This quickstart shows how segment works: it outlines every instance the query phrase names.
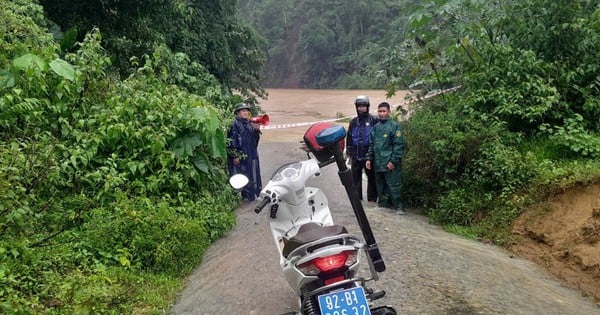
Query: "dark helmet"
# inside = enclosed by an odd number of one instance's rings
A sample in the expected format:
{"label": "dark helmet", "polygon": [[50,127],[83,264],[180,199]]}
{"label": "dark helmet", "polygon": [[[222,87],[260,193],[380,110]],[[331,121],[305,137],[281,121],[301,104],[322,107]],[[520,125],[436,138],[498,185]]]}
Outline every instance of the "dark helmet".
{"label": "dark helmet", "polygon": [[235,114],[239,113],[237,112],[243,109],[247,109],[249,110],[251,109],[250,105],[249,105],[245,103],[240,103],[235,106],[234,114]]}

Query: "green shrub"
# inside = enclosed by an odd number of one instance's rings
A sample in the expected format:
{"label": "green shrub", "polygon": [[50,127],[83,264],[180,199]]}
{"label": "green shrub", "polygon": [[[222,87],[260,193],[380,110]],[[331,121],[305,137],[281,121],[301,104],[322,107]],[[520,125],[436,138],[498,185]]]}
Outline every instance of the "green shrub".
{"label": "green shrub", "polygon": [[[184,275],[199,263],[204,251],[208,245],[223,233],[231,228],[235,222],[233,213],[225,209],[209,209],[206,205],[196,202],[189,202],[179,207],[173,207],[167,201],[153,200],[146,198],[132,198],[122,197],[119,201],[105,208],[97,208],[92,211],[87,222],[82,228],[82,243],[92,247],[97,254],[99,259],[106,258],[105,263],[124,266],[157,273],[165,273],[179,276]],[[196,215],[200,213],[205,215]]]}
{"label": "green shrub", "polygon": [[[420,77],[413,78],[421,86],[443,87],[448,84],[463,86],[455,95],[439,97],[444,101],[428,101],[417,104],[425,108],[414,111],[406,129],[408,148],[404,170],[403,193],[408,200],[429,209],[431,217],[438,222],[479,226],[482,234],[490,233],[494,240],[503,238],[509,224],[528,203],[535,202],[548,191],[597,178],[598,170],[595,160],[600,156],[598,130],[600,123],[598,53],[600,46],[600,8],[597,3],[586,1],[538,1],[478,2],[445,1],[419,4],[411,18],[414,33],[419,35],[405,47],[390,50],[388,72],[390,93],[405,80],[398,74],[410,71]],[[406,56],[413,56],[410,61],[405,62]]]}
{"label": "green shrub", "polygon": [[518,134],[509,132],[503,124],[485,114],[477,114],[464,105],[451,102],[431,102],[427,107],[417,108],[406,126],[407,153],[404,160],[403,171],[403,196],[408,203],[424,206],[432,220],[444,224],[471,225],[479,222],[502,207],[503,201],[522,189],[535,174],[535,161],[528,154],[522,154],[515,145],[522,141]]}
{"label": "green shrub", "polygon": [[[119,314],[150,310],[163,313],[170,303],[150,292],[158,292],[164,299],[174,299],[180,278],[197,266],[207,246],[235,224],[234,208],[239,197],[228,185],[224,166],[226,125],[231,118],[226,109],[231,101],[221,86],[204,74],[200,66],[191,68],[181,80],[188,88],[206,92],[206,97],[178,88],[163,73],[182,64],[168,65],[161,58],[169,53],[145,58],[132,77],[121,81],[111,70],[111,61],[101,46],[101,34],[96,31],[89,33],[74,52],[60,56],[58,47],[38,25],[40,8],[29,1],[0,2],[0,15],[3,19],[0,49],[0,184],[0,269],[0,313],[15,314],[44,313],[53,314],[98,313]],[[207,192],[220,191],[214,196]]]}
{"label": "green shrub", "polygon": [[571,157],[582,156],[592,158],[600,158],[600,136],[593,134],[586,125],[586,122],[582,116],[576,113],[573,118],[565,118],[565,126],[555,126],[554,128],[544,125],[541,129],[549,134],[549,138],[553,141],[556,147],[564,152],[568,151]]}
{"label": "green shrub", "polygon": [[476,220],[475,216],[480,209],[487,208],[488,204],[492,200],[492,196],[489,192],[484,195],[471,186],[466,188],[457,188],[449,190],[447,193],[440,197],[434,209],[430,209],[429,218],[434,222],[446,224],[467,226],[472,224]]}
{"label": "green shrub", "polygon": [[499,141],[485,143],[480,149],[478,155],[467,168],[467,175],[471,182],[479,188],[484,191],[496,192],[503,196],[509,195],[517,191],[535,175],[535,164],[527,155],[523,156],[516,147],[507,145]]}
{"label": "green shrub", "polygon": [[0,25],[0,87],[6,78],[7,73],[3,71],[9,64],[14,59],[27,53],[43,54],[52,53],[56,48],[53,44],[51,35],[46,32],[43,28],[45,21],[44,13],[42,7],[34,3],[30,0],[14,0],[0,2],[0,18],[3,22]]}
{"label": "green shrub", "polygon": [[403,164],[403,193],[409,204],[421,204],[427,207],[434,205],[439,197],[451,189],[461,187],[469,177],[465,175],[469,167],[481,154],[481,149],[485,144],[498,142],[504,134],[509,137],[503,126],[484,115],[474,118],[462,112],[460,106],[454,106],[450,103],[440,103],[434,102],[423,108],[416,108],[409,122],[405,123],[405,134],[407,149]]}

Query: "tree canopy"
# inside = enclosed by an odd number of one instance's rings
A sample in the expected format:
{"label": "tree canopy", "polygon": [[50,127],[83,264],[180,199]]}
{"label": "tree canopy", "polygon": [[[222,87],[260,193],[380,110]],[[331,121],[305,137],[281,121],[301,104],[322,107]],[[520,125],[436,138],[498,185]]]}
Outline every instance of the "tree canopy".
{"label": "tree canopy", "polygon": [[163,44],[173,51],[187,54],[191,61],[201,65],[227,88],[238,91],[246,97],[264,96],[264,92],[259,83],[264,56],[259,48],[262,42],[261,37],[249,27],[236,18],[236,1],[229,0],[225,1],[181,0],[176,1],[150,0],[117,1],[113,0],[72,0],[68,1],[54,0],[40,0],[50,20],[57,24],[63,33],[71,29],[77,30],[79,40],[94,27],[98,28],[103,35],[103,44],[113,57],[113,64],[119,68],[122,74],[128,75],[131,57],[139,57],[152,54],[156,48]]}

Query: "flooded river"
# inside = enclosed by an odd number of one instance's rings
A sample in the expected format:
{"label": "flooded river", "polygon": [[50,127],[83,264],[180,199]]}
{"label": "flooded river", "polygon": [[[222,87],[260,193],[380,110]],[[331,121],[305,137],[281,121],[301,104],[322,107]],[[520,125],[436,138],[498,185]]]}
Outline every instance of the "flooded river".
{"label": "flooded river", "polygon": [[[268,99],[258,103],[265,113],[269,115],[271,127],[293,124],[300,124],[310,122],[314,122],[342,117],[353,117],[357,114],[353,103],[357,95],[367,95],[370,99],[370,109],[373,115],[379,102],[388,101],[392,106],[404,103],[405,91],[399,91],[394,97],[387,99],[385,90],[332,90],[310,89],[267,89]],[[301,141],[307,125],[264,130],[262,140],[267,142],[280,141]]]}

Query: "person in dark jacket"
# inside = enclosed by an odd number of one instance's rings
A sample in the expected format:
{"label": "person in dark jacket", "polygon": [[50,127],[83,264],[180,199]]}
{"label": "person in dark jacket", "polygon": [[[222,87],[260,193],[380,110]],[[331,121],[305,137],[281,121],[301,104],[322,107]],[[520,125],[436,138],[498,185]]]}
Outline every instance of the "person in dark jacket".
{"label": "person in dark jacket", "polygon": [[251,107],[245,103],[241,103],[236,105],[234,113],[236,116],[232,126],[228,133],[229,142],[227,152],[228,168],[230,176],[240,173],[248,177],[249,181],[248,185],[240,192],[245,202],[249,202],[254,201],[259,194],[262,188],[258,150],[258,144],[261,133],[258,125],[252,124],[249,120],[249,116]]}
{"label": "person in dark jacket", "polygon": [[401,214],[405,214],[404,209],[401,199],[401,175],[400,173],[402,160],[405,145],[400,124],[390,117],[390,104],[386,102],[382,102],[378,106],[379,123],[371,130],[370,143],[367,154],[366,168],[375,170],[375,174],[378,196],[378,206],[381,208],[391,208],[396,210]]}
{"label": "person in dark jacket", "polygon": [[362,175],[364,170],[367,176],[367,201],[377,202],[377,192],[375,179],[375,175],[373,171],[365,168],[366,156],[368,150],[370,138],[370,133],[373,126],[378,122],[378,118],[369,113],[370,102],[368,96],[360,95],[355,100],[355,104],[357,115],[350,121],[347,132],[346,145],[346,156],[351,162],[351,170],[354,182],[354,186],[360,199],[363,200],[362,185]]}

